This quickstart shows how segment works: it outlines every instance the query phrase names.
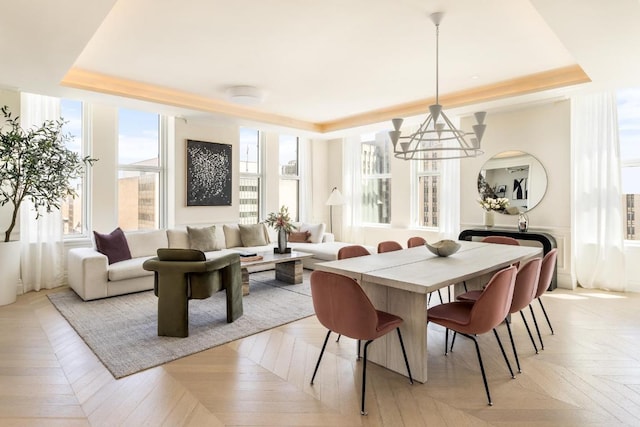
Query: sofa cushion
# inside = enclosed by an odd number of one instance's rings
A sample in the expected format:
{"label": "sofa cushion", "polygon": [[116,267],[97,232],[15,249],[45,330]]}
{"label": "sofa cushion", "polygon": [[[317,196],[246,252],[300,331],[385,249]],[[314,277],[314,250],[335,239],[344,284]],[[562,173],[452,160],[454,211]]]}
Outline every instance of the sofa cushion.
{"label": "sofa cushion", "polygon": [[308,239],[310,243],[321,243],[322,241],[325,229],[325,223],[313,224],[302,223],[298,229],[303,232],[305,231],[309,231],[310,235],[309,239]]}
{"label": "sofa cushion", "polygon": [[186,230],[178,229],[168,229],[167,231],[168,247],[174,249],[174,248],[181,249],[190,249],[189,244],[189,237]]}
{"label": "sofa cushion", "polygon": [[168,244],[166,231],[161,229],[162,230],[154,230],[134,232],[129,232],[125,233],[131,256],[133,258],[145,256],[155,256],[158,248],[166,248]]}
{"label": "sofa cushion", "polygon": [[242,244],[242,246],[246,247],[255,246],[263,246],[267,244],[267,241],[265,237],[265,226],[261,223],[256,224],[239,224],[239,228]]}
{"label": "sofa cushion", "polygon": [[187,226],[187,232],[189,239],[189,249],[196,249],[205,252],[210,251],[221,250],[217,243],[215,233],[216,226],[214,226],[199,228],[191,227]]}
{"label": "sofa cushion", "polygon": [[93,231],[94,235],[97,251],[107,256],[109,265],[120,261],[127,260],[132,258],[126,238],[121,228],[119,227],[110,233],[104,234]]}
{"label": "sofa cushion", "polygon": [[288,240],[289,242],[294,243],[308,243],[311,234],[309,231],[305,231],[295,232],[296,231],[289,233]]}
{"label": "sofa cushion", "polygon": [[224,224],[223,229],[225,237],[225,242],[226,248],[238,247],[242,247],[242,241],[238,224]]}
{"label": "sofa cushion", "polygon": [[152,275],[153,275],[153,271],[148,271],[143,269],[142,264],[148,259],[153,257],[140,257],[118,262],[110,265],[108,269],[108,277],[109,281],[117,281]]}

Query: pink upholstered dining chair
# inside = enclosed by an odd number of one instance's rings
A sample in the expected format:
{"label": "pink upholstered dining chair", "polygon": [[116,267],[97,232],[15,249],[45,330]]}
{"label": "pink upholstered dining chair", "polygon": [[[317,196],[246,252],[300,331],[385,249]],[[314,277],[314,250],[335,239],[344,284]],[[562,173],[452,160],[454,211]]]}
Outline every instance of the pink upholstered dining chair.
{"label": "pink upholstered dining chair", "polygon": [[337,258],[339,260],[356,257],[370,255],[368,250],[362,246],[358,245],[351,245],[343,247],[338,251]]}
{"label": "pink upholstered dining chair", "polygon": [[[510,314],[520,313],[536,354],[538,354],[538,349],[526,319],[522,310],[531,304],[535,296],[539,281],[542,262],[542,258],[534,258],[528,262],[518,270],[516,277],[512,301],[509,311]],[[479,298],[483,291],[479,290],[473,290],[459,296],[458,300],[474,302]],[[506,323],[514,355],[517,364],[518,372],[522,372],[516,347],[513,337],[510,325],[510,321],[508,318]],[[451,346],[453,349],[453,341]]]}
{"label": "pink upholstered dining chair", "polygon": [[[519,246],[519,242],[515,239],[507,236],[490,235],[492,236],[487,236],[481,239],[481,242],[486,243],[502,244],[509,245]],[[466,281],[463,281],[463,285],[465,292],[468,292],[468,287],[467,289]],[[519,266],[519,262],[513,264],[517,269]]]}
{"label": "pink upholstered dining chair", "polygon": [[367,351],[369,345],[376,339],[396,329],[411,384],[413,381],[400,330],[403,319],[395,315],[377,310],[357,282],[351,278],[333,273],[315,270],[310,277],[312,299],[315,312],[320,323],[328,329],[311,381],[312,386],[331,332],[335,332],[357,340],[365,340],[362,376],[362,387],[361,414],[366,415],[365,406]]}
{"label": "pink upholstered dining chair", "polygon": [[414,247],[423,246],[425,245],[426,241],[424,238],[418,236],[414,236],[414,237],[409,238],[407,242],[407,247],[410,248]]}
{"label": "pink upholstered dining chair", "polygon": [[[546,254],[543,260],[539,280],[534,299],[537,299],[541,307],[546,320],[553,336],[554,332],[552,326],[542,301],[541,297],[549,287],[551,283],[556,265],[557,257],[557,248],[554,248]],[[532,305],[529,306],[533,318],[535,327],[540,341],[541,347],[544,351],[544,345]]]}
{"label": "pink upholstered dining chair", "polygon": [[475,303],[458,301],[437,305],[427,310],[427,317],[428,321],[445,327],[445,355],[448,354],[448,338],[450,329],[474,341],[489,405],[493,404],[491,398],[479,346],[475,335],[493,331],[501,350],[512,377],[515,378],[514,374],[498,334],[495,328],[506,318],[512,301],[516,275],[516,269],[513,265],[495,273]]}
{"label": "pink upholstered dining chair", "polygon": [[400,250],[404,249],[403,248],[398,242],[394,241],[384,241],[379,243],[377,247],[377,251],[378,253],[382,253]]}

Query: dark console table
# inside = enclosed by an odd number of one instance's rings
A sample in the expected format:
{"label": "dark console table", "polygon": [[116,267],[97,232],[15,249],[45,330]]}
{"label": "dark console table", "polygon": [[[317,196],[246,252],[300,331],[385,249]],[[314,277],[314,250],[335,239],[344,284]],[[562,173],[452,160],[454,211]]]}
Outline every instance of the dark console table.
{"label": "dark console table", "polygon": [[[520,232],[514,229],[498,228],[476,228],[463,230],[459,235],[457,239],[471,241],[473,237],[484,237],[494,235],[511,237],[518,240],[527,240],[539,242],[542,246],[544,255],[545,255],[554,248],[556,248],[556,241],[554,237],[548,233],[532,231],[524,232]],[[557,266],[556,264],[551,283],[548,290],[554,290],[557,286]]]}

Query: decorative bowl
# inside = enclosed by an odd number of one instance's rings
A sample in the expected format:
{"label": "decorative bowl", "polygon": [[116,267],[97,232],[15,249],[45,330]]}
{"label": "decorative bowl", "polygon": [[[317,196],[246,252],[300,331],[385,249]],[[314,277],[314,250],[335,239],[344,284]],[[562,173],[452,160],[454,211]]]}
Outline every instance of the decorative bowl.
{"label": "decorative bowl", "polygon": [[446,257],[455,253],[459,250],[461,246],[458,242],[451,240],[441,240],[431,244],[425,242],[425,245],[429,251],[438,256],[442,257]]}

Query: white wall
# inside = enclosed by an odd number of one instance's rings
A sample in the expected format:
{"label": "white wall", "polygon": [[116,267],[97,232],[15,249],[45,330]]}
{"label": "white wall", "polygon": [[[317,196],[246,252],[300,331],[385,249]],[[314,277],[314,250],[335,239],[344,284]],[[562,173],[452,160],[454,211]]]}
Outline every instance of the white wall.
{"label": "white wall", "polygon": [[[564,288],[571,288],[575,285],[571,275],[570,254],[571,231],[570,140],[570,104],[568,100],[506,112],[487,115],[487,129],[482,142],[483,156],[462,161],[461,170],[461,229],[481,227],[483,212],[478,203],[477,182],[477,175],[486,161],[499,152],[510,150],[519,150],[529,153],[539,160],[547,172],[547,190],[540,203],[528,212],[530,229],[549,233],[555,237],[559,249],[558,264],[558,285]],[[495,227],[517,227],[517,216],[495,214]],[[471,129],[473,118],[462,119],[462,129]]]}

